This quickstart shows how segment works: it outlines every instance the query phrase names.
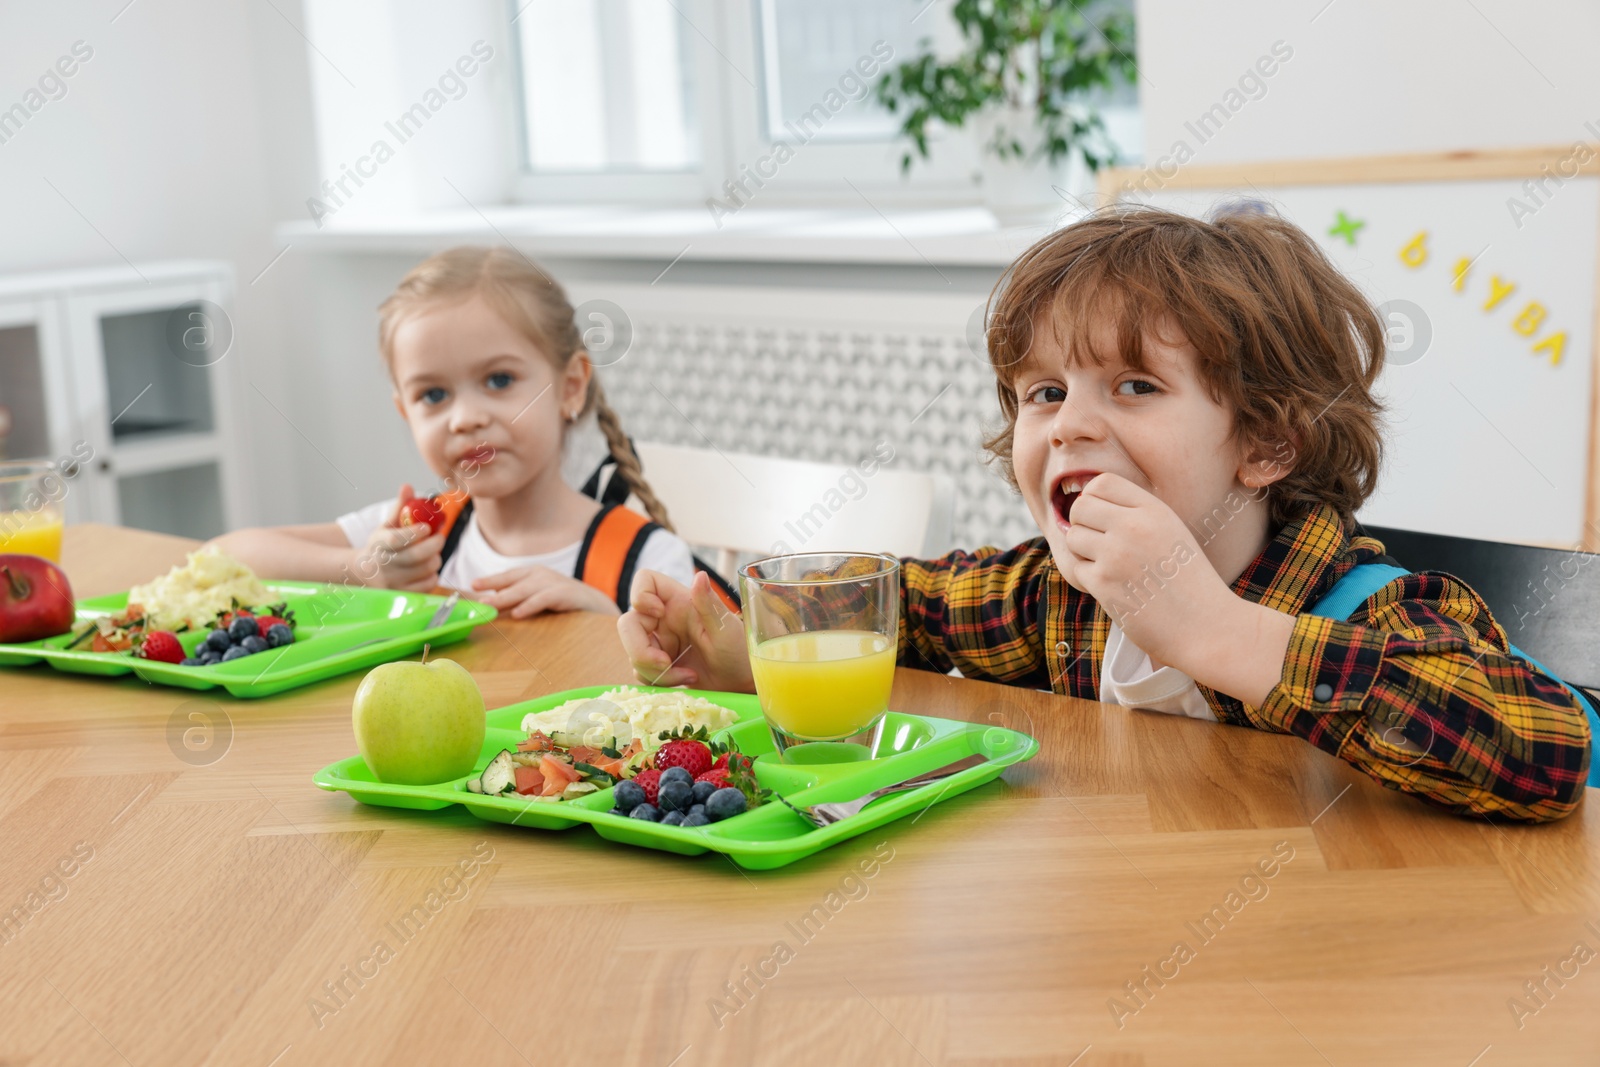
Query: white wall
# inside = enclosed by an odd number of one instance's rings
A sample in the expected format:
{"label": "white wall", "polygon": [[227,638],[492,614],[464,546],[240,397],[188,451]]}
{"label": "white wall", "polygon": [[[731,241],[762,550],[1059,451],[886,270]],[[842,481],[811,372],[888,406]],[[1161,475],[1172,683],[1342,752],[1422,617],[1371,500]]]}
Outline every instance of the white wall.
{"label": "white wall", "polygon": [[[1557,145],[1597,136],[1584,130],[1586,120],[1600,125],[1600,67],[1593,58],[1600,36],[1600,6],[1589,0],[1329,0],[1137,0],[1146,162],[1156,161],[1183,138],[1195,149],[1194,165],[1254,160],[1334,157],[1460,149]],[[1281,39],[1294,53],[1266,82],[1266,94],[1248,101],[1203,146],[1184,126],[1224,97],[1244,72]]]}
{"label": "white wall", "polygon": [[[464,198],[474,206],[501,203],[509,197],[518,157],[513,88],[514,61],[507,22],[510,13],[503,0],[459,0],[445,5],[423,0],[305,0],[307,32],[319,50],[310,57],[310,84],[314,102],[320,170],[316,188],[306,193],[318,197],[317,216],[331,209],[340,220],[435,208],[462,210]],[[415,127],[398,125],[408,112],[423,119]],[[305,217],[309,209],[303,202],[297,217]]]}
{"label": "white wall", "polygon": [[0,109],[15,103],[78,40],[94,52],[66,82],[67,94],[47,103],[0,147],[0,200],[5,206],[0,273],[175,258],[221,259],[233,263],[238,285],[233,359],[242,392],[234,409],[246,422],[246,437],[262,446],[243,458],[253,506],[247,520],[264,520],[296,493],[295,468],[315,456],[260,396],[281,403],[294,387],[283,365],[284,352],[296,343],[285,303],[294,300],[303,265],[290,252],[255,284],[250,283],[279,251],[272,238],[272,223],[289,215],[315,169],[304,41],[286,19],[300,19],[298,2],[218,4],[197,0],[98,1],[88,5],[9,5],[0,39]]}

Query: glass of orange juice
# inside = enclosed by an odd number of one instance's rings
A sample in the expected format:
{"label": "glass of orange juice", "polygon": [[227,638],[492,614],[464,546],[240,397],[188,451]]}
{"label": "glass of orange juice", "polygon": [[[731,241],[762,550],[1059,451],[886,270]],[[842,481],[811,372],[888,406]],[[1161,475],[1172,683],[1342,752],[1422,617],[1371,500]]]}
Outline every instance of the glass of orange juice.
{"label": "glass of orange juice", "polygon": [[871,757],[876,749],[893,682],[897,653],[900,565],[894,557],[872,554],[806,553],[770,557],[747,565],[740,570],[744,622],[757,696],[780,755],[789,762],[837,762]]}
{"label": "glass of orange juice", "polygon": [[64,495],[65,484],[54,464],[44,460],[0,462],[0,553],[18,553],[36,555],[60,563],[63,517],[59,502]]}

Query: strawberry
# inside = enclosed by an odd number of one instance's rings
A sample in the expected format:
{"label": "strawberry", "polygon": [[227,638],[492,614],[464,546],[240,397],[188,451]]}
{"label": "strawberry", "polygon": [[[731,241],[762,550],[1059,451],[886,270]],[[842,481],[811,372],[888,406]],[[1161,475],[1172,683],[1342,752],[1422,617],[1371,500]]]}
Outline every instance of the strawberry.
{"label": "strawberry", "polygon": [[681,767],[688,771],[692,778],[707,772],[712,766],[712,758],[710,750],[706,744],[698,740],[685,738],[667,741],[655,754],[653,764],[657,770],[664,771],[673,767]]}
{"label": "strawberry", "polygon": [[140,658],[174,664],[181,663],[186,655],[176,635],[168,631],[152,631],[145,634],[136,646],[135,655]]}
{"label": "strawberry", "polygon": [[416,524],[429,526],[430,534],[438,534],[443,530],[445,523],[445,513],[438,501],[432,498],[413,498],[402,505],[399,514],[399,525],[404,526]]}
{"label": "strawberry", "polygon": [[271,626],[276,624],[291,625],[288,619],[275,615],[257,616],[258,631],[261,637],[266,638],[267,632]]}
{"label": "strawberry", "polygon": [[657,801],[661,771],[654,769],[646,769],[638,772],[633,779],[644,791],[647,802],[654,805]]}
{"label": "strawberry", "polygon": [[724,767],[709,769],[696,776],[695,781],[700,782],[710,782],[720,787],[728,784],[729,774],[728,770]]}

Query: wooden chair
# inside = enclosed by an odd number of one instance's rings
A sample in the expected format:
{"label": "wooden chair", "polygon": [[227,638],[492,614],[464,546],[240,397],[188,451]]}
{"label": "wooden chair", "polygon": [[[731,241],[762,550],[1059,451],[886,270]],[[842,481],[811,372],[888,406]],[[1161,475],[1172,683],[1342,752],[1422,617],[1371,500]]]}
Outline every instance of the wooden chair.
{"label": "wooden chair", "polygon": [[1407,569],[1442,571],[1464,580],[1482,596],[1512,642],[1568,682],[1600,697],[1600,560],[1600,554],[1486,541],[1378,527],[1362,527],[1358,531],[1383,541],[1389,555]]}
{"label": "wooden chair", "polygon": [[634,443],[649,484],[666,507],[679,535],[692,546],[714,550],[716,570],[733,583],[739,563],[771,554],[807,551],[856,551],[918,556],[949,551],[953,516],[953,486],[936,475],[879,468],[864,476],[856,466],[834,465],[639,441]]}

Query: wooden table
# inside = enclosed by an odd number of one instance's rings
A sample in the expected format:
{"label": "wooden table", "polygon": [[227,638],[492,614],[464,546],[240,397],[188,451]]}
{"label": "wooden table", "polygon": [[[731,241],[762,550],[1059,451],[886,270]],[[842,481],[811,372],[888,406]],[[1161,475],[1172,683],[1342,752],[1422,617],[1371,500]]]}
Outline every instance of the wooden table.
{"label": "wooden table", "polygon": [[[761,1063],[1035,1065],[1267,1064],[1543,1065],[1600,1061],[1600,894],[1600,835],[1590,806],[1559,825],[1523,829],[1455,819],[1381,788],[1299,740],[910,671],[898,673],[894,705],[924,713],[1006,723],[1038,736],[1042,754],[983,789],[776,872],[745,873],[717,856],[686,858],[606,843],[585,829],[553,834],[480,822],[465,814],[373,809],[311,785],[314,770],[355,751],[348,714],[357,674],[256,702],[185,693],[132,680],[83,680],[40,668],[0,672],[0,912],[22,904],[24,917],[0,930],[0,1064],[637,1064],[656,1067]],[[576,614],[487,627],[448,653],[472,669],[491,707],[571,687],[630,680],[610,619]],[[64,560],[80,597],[120,590],[181,560],[192,542],[131,531],[79,526],[68,531]]]}

